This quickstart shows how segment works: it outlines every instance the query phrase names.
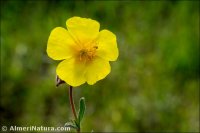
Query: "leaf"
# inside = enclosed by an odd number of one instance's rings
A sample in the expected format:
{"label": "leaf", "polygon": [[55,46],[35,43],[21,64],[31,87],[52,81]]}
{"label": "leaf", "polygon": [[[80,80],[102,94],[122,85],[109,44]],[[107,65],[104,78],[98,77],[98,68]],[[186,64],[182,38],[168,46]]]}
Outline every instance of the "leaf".
{"label": "leaf", "polygon": [[81,128],[80,127],[80,123],[78,119],[73,121],[74,125],[76,125],[77,129]]}
{"label": "leaf", "polygon": [[78,118],[79,124],[80,126],[81,121],[83,118],[85,111],[86,107],[85,104],[85,100],[83,96],[80,100],[79,105],[80,106],[79,109]]}
{"label": "leaf", "polygon": [[73,129],[78,129],[78,128],[75,124],[71,122],[67,122],[67,124],[66,122],[64,126],[66,127],[75,128]]}

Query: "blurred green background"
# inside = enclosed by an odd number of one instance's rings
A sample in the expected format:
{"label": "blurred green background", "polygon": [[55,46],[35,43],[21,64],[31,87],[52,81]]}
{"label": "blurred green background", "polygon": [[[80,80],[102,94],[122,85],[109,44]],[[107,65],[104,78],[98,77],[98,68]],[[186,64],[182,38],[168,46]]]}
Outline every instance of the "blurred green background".
{"label": "blurred green background", "polygon": [[28,126],[32,125],[41,126],[62,126],[73,117],[70,107],[68,97],[68,85],[62,85],[57,88],[55,86],[55,70],[59,61],[55,61],[49,58],[46,53],[47,40],[52,29],[59,26],[66,28],[65,23],[68,18],[75,16],[85,17],[94,19],[100,22],[101,26],[101,30],[107,28],[117,35],[120,56],[116,62],[111,62],[112,70],[110,74],[104,79],[92,86],[85,84],[74,89],[74,97],[77,108],[80,97],[85,97],[87,107],[85,116],[83,120],[82,127],[83,131],[132,131],[174,131],[199,132],[199,32],[199,1],[126,1],[122,2],[118,1],[80,1],[72,2],[54,0],[49,2],[45,1],[32,2],[9,1],[1,2],[1,76],[0,111],[1,115],[0,120],[1,126],[6,125]]}

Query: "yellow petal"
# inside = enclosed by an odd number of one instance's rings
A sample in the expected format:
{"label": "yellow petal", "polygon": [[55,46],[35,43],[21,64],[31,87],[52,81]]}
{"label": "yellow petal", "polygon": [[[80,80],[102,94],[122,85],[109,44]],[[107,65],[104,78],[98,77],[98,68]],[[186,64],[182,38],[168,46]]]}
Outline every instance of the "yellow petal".
{"label": "yellow petal", "polygon": [[109,74],[111,69],[110,66],[109,61],[107,61],[99,57],[97,57],[92,60],[92,61],[87,63],[86,66],[86,71],[85,76],[88,84],[92,85],[98,81],[104,78]]}
{"label": "yellow petal", "polygon": [[73,39],[70,35],[67,30],[61,27],[55,27],[57,28],[53,29],[49,37],[47,47],[47,52],[48,56],[55,60],[58,60],[67,59],[71,57],[72,57],[73,53],[73,46],[74,48],[76,44],[75,43]]}
{"label": "yellow petal", "polygon": [[65,60],[61,62],[58,66],[56,70],[56,72],[59,78],[63,80],[68,84],[75,87],[76,86],[78,86],[84,83],[85,83],[85,76],[84,78],[85,72],[85,64],[83,62],[79,62],[74,59],[76,58],[70,58],[72,59]]}
{"label": "yellow petal", "polygon": [[117,45],[116,36],[111,32],[107,30],[102,30],[99,35],[97,41],[98,46],[97,53],[98,56],[103,58],[109,61],[115,61],[118,57],[118,49]]}
{"label": "yellow petal", "polygon": [[92,41],[98,36],[100,25],[97,21],[87,18],[75,17],[73,17],[71,18],[66,21],[66,25],[68,30],[73,36],[75,38],[76,38],[77,43],[82,44],[84,44],[88,42]]}

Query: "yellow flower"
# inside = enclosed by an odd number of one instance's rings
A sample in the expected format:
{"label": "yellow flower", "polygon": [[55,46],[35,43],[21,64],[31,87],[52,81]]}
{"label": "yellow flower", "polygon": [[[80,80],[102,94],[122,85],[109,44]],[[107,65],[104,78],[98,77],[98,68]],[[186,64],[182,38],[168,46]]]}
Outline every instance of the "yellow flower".
{"label": "yellow flower", "polygon": [[68,84],[72,86],[78,86],[86,82],[91,85],[104,78],[109,74],[111,69],[110,66],[109,61],[115,61],[118,56],[118,51],[116,37],[113,33],[105,29],[99,32],[100,25],[97,21],[87,18],[75,17],[67,19],[66,23],[67,29],[61,27],[57,27],[53,29],[49,37],[47,47],[47,52],[48,56],[55,60],[63,60],[57,67],[56,72],[60,79],[64,80]]}

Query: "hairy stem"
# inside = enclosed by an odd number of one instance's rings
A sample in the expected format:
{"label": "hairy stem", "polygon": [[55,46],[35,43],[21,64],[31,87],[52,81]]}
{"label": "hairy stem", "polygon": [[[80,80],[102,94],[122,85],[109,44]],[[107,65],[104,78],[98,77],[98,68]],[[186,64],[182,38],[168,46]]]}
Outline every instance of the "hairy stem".
{"label": "hairy stem", "polygon": [[[77,120],[77,116],[74,103],[73,98],[73,88],[74,87],[70,86],[69,91],[69,98],[72,111],[75,118],[75,120]],[[80,133],[80,129],[81,128],[77,129],[77,133]]]}

